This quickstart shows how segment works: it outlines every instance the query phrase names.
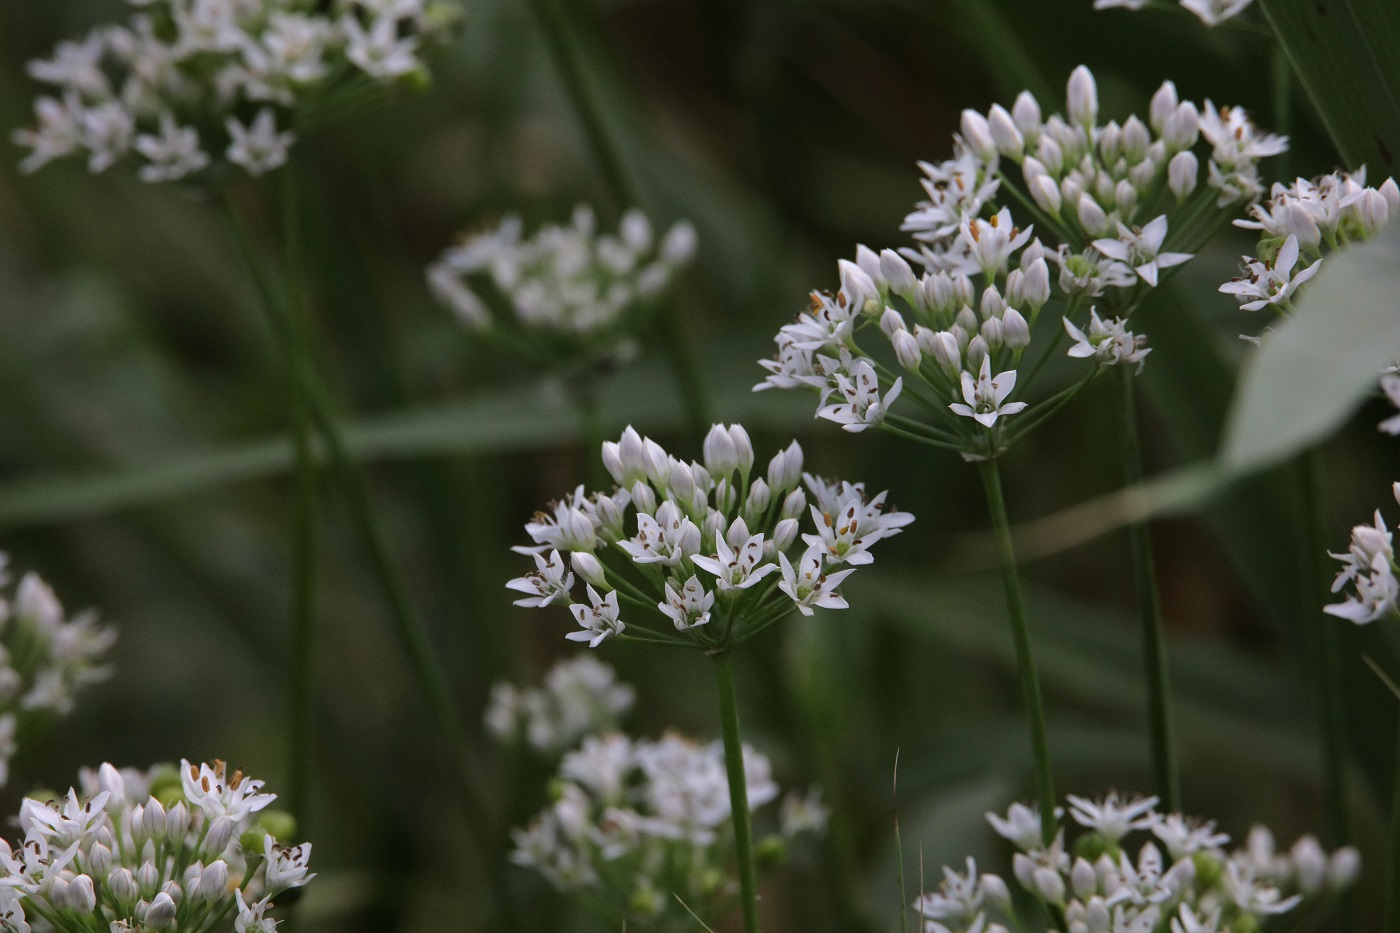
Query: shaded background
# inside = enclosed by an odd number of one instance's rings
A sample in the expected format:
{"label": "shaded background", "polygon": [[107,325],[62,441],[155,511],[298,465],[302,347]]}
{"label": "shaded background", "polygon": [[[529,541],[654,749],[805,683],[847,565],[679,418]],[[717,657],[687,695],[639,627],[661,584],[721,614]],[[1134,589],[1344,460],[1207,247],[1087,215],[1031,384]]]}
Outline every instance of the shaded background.
{"label": "shaded background", "polygon": [[[1188,16],[1091,12],[1088,1],[1007,0],[580,0],[567,6],[587,70],[644,206],[659,222],[687,216],[700,228],[701,256],[677,295],[721,418],[749,422],[761,458],[796,434],[816,471],[866,479],[919,517],[847,590],[854,609],[779,626],[739,663],[746,732],[790,784],[822,783],[838,814],[826,846],[767,886],[764,904],[774,930],[891,930],[897,908],[890,786],[899,749],[899,811],[912,879],[969,854],[1006,864],[981,815],[1031,793],[1029,761],[999,583],[966,536],[987,524],[975,475],[967,466],[882,436],[851,437],[812,419],[809,397],[750,396],[774,332],[860,243],[899,246],[898,222],[921,195],[914,161],[946,159],[961,108],[1009,101],[1024,86],[1058,110],[1069,69],[1084,62],[1097,73],[1105,118],[1139,111],[1164,77],[1187,97],[1239,103],[1296,138],[1287,168],[1315,175],[1338,161],[1304,102],[1282,115],[1268,93],[1269,44],[1250,30],[1206,30]],[[64,164],[21,178],[16,148],[0,161],[0,540],[18,567],[39,569],[72,608],[94,604],[121,627],[116,678],[94,690],[42,746],[23,749],[0,813],[35,786],[68,786],[79,764],[222,756],[277,784],[282,774],[290,484],[282,371],[229,234],[197,194]],[[392,95],[349,125],[306,140],[318,351],[372,465],[376,493],[470,724],[497,837],[541,804],[544,781],[516,777],[475,725],[492,681],[533,682],[568,645],[566,616],[514,610],[503,584],[524,565],[506,549],[523,540],[522,521],[585,475],[574,417],[554,388],[481,348],[426,292],[421,270],[455,235],[517,209],[530,221],[562,220],[580,200],[619,214],[526,3],[474,0],[427,93]],[[323,517],[316,798],[309,827],[321,876],[307,893],[304,930],[593,930],[536,878],[466,847],[443,755],[386,623],[359,544],[335,507]],[[1154,530],[1172,651],[1187,808],[1240,837],[1254,820],[1274,826],[1283,842],[1322,827],[1317,749],[1302,638],[1292,485],[1282,472],[1237,485],[1197,518],[1163,521]],[[1148,786],[1148,745],[1125,534],[1031,564],[1031,605],[1061,789],[1084,794]],[[1248,333],[1263,324],[1215,292],[1254,238],[1230,233],[1157,294],[1140,319],[1154,346],[1143,379],[1146,456],[1152,473],[1213,454]],[[1120,485],[1106,383],[1051,422],[1005,459],[1012,518],[1044,515]],[[1347,628],[1343,634],[1357,842],[1377,866],[1395,703],[1359,656],[1391,663],[1387,632]],[[0,128],[27,124],[35,92],[22,64],[128,8],[115,0],[0,5]],[[705,660],[610,644],[602,653],[642,694],[634,732],[718,734]],[[1377,404],[1324,453],[1333,547],[1387,495],[1395,446],[1375,432]],[[697,455],[659,351],[650,347],[605,390],[604,415],[616,429],[631,419],[682,457]],[[1360,895],[1365,911],[1380,898],[1374,871]]]}

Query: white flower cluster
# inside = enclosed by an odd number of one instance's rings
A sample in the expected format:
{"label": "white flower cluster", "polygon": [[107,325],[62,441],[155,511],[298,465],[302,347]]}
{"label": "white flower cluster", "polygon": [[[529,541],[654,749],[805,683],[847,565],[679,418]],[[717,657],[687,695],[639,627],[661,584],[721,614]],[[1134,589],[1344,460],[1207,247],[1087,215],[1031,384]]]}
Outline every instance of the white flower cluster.
{"label": "white flower cluster", "polygon": [[[547,224],[527,239],[519,216],[509,215],[495,229],[469,237],[449,249],[428,269],[428,281],[435,294],[471,328],[520,333],[527,337],[520,347],[547,362],[571,359],[582,348],[609,351],[635,331],[638,321],[694,257],[697,246],[695,230],[688,222],[677,222],[659,239],[650,220],[637,209],[624,213],[616,235],[600,232],[592,209],[582,205],[576,208],[569,226]],[[501,307],[492,308],[491,297],[499,298]]]}
{"label": "white flower cluster", "polygon": [[[776,357],[762,363],[770,375],[755,388],[805,388],[819,392],[818,415],[855,432],[886,423],[892,403],[904,393],[943,424],[911,428],[932,442],[977,457],[993,456],[1010,442],[1000,420],[1028,408],[1017,396],[1019,367],[1041,308],[1058,296],[1075,357],[1094,359],[1100,369],[1120,363],[1141,364],[1147,352],[1143,339],[1127,328],[1127,317],[1164,271],[1190,260],[1190,253],[1167,250],[1170,216],[1180,222],[1173,241],[1194,248],[1217,227],[1223,208],[1259,196],[1258,161],[1286,149],[1286,139],[1258,132],[1242,110],[1182,102],[1169,81],[1153,96],[1149,118],[1099,124],[1097,88],[1092,73],[1081,65],[1068,79],[1066,112],[1045,117],[1035,97],[1023,91],[1010,110],[997,105],[987,114],[965,110],[951,161],[922,165],[926,197],[902,224],[919,246],[879,252],[859,246],[855,262],[840,262],[838,293],[813,293],[810,308],[778,332]],[[856,335],[874,323],[890,346],[883,364],[859,346]],[[1007,194],[1036,218],[1041,237],[1019,225],[1000,198]],[[1112,314],[1089,307],[1088,333],[1074,319],[1095,299]],[[1019,183],[1003,172],[1003,161],[1019,165]],[[894,376],[892,362],[914,379]]]}
{"label": "white flower cluster", "polygon": [[1320,269],[1326,252],[1371,239],[1387,226],[1392,216],[1400,216],[1400,188],[1392,177],[1377,187],[1367,186],[1365,166],[1353,173],[1338,172],[1310,179],[1299,178],[1291,185],[1275,184],[1267,200],[1251,207],[1248,219],[1235,220],[1236,227],[1259,231],[1258,257],[1243,257],[1243,274],[1222,285],[1218,291],[1234,296],[1246,311],[1270,307],[1281,313],[1290,309],[1294,294]]}
{"label": "white flower cluster", "polygon": [[[654,741],[613,734],[587,737],[580,748],[564,757],[550,804],[526,829],[515,831],[512,862],[538,871],[561,891],[587,891],[621,915],[652,929],[694,929],[693,917],[674,900],[677,894],[693,912],[712,921],[735,903],[738,885],[729,863],[733,847],[732,813],[722,744],[699,744],[672,733]],[[778,833],[757,843],[769,863],[793,836],[823,831],[827,813],[815,793],[785,799]],[[780,796],[767,758],[745,746],[743,756],[750,811],[759,810]]]}
{"label": "white flower cluster", "polygon": [[[703,442],[703,462],[684,462],[629,427],[618,442],[603,443],[602,459],[618,488],[586,495],[582,486],[524,527],[535,545],[513,549],[533,556],[537,570],[507,585],[526,596],[515,603],[524,607],[568,606],[580,628],[566,637],[595,647],[610,635],[714,649],[740,643],[795,610],[811,616],[814,607],[846,608],[837,586],[858,567],[873,562],[872,545],[914,521],[910,514],[887,509],[885,492],[869,497],[862,484],[823,480],[803,471],[803,451],[795,441],[771,459],[762,475],[754,476],[755,454],[743,426],[715,425]],[[680,637],[638,625],[630,635],[620,616],[623,603],[632,611],[673,627]],[[585,583],[587,603],[572,600],[575,574]],[[810,514],[811,530],[803,534],[801,518]],[[800,536],[803,548],[792,551]]]}
{"label": "white flower cluster", "polygon": [[507,682],[498,683],[492,688],[485,719],[488,730],[502,742],[514,743],[523,737],[530,747],[543,754],[557,754],[575,746],[583,736],[611,731],[632,708],[636,699],[634,687],[618,681],[614,670],[589,653],[555,663],[539,688],[520,688]]}
{"label": "white flower cluster", "polygon": [[356,84],[387,83],[424,72],[419,56],[423,43],[446,22],[447,13],[420,0],[128,0],[136,9],[128,23],[96,29],[84,39],[59,43],[52,58],[30,62],[29,74],[55,91],[36,100],[37,127],[15,132],[14,141],[31,151],[21,167],[29,173],[56,159],[81,155],[95,174],[125,159],[134,159],[141,179],[153,183],[183,180],[210,169],[219,157],[255,176],[283,165],[296,134],[282,128],[296,111],[338,89],[353,93]]}
{"label": "white flower cluster", "polygon": [[[1051,926],[1069,933],[1218,933],[1256,929],[1271,917],[1292,911],[1306,900],[1330,896],[1349,887],[1360,873],[1360,854],[1348,846],[1329,855],[1311,835],[1301,838],[1286,853],[1277,851],[1271,831],[1259,825],[1251,830],[1244,848],[1227,853],[1228,835],[1217,832],[1214,823],[1156,811],[1157,798],[1125,800],[1112,793],[1100,801],[1069,796],[1070,816],[1083,831],[1070,849],[1062,826],[1052,844],[1044,844],[1039,813],[1023,804],[1013,805],[1005,817],[987,814],[994,829],[1017,846],[1012,873],[1019,885],[1057,920]],[[924,895],[914,906],[926,920],[924,933],[1007,933],[1008,928],[1022,929],[1007,882],[997,874],[980,874],[970,857],[964,874],[945,867],[943,882],[937,892]],[[1136,834],[1149,836],[1132,856],[1127,840]]]}
{"label": "white flower cluster", "polygon": [[[26,573],[10,594],[0,594],[0,787],[8,782],[10,761],[17,750],[17,735],[31,732],[54,717],[67,715],[72,710],[77,692],[85,686],[106,677],[109,672],[101,663],[116,637],[116,629],[99,625],[96,613],[88,610],[69,618],[51,588],[34,573]],[[8,557],[0,552],[0,587],[9,587]]]}
{"label": "white flower cluster", "polygon": [[[1330,554],[1344,565],[1332,585],[1333,594],[1350,589],[1343,602],[1326,606],[1324,612],[1360,625],[1400,614],[1400,584],[1397,580],[1397,571],[1392,536],[1378,508],[1371,525],[1358,525],[1352,529],[1350,544],[1346,553]],[[1400,482],[1392,486],[1393,493],[1400,502]]]}
{"label": "white flower cluster", "polygon": [[[1252,4],[1254,0],[1179,0],[1180,7],[1197,16],[1206,26],[1215,27],[1239,15]],[[1094,9],[1099,10],[1121,8],[1136,11],[1148,6],[1149,0],[1094,0]]]}
{"label": "white flower cluster", "polygon": [[169,766],[145,773],[104,764],[98,771],[82,773],[80,784],[59,801],[23,800],[18,823],[26,837],[17,850],[0,846],[0,932],[25,933],[34,930],[105,931],[179,930],[183,933],[275,933],[276,921],[267,915],[274,898],[313,879],[308,870],[311,844],[283,848],[259,821],[289,823],[289,817],[263,812],[276,797],[262,793],[263,784],[236,771],[229,775],[221,762],[196,766],[182,760],[178,775]]}

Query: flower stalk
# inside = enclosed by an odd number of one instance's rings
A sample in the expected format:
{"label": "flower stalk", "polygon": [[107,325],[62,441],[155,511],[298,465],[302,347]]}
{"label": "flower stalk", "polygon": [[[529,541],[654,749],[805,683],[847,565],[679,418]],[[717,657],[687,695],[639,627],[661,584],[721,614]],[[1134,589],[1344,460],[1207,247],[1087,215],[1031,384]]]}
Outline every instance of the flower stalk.
{"label": "flower stalk", "polygon": [[738,864],[745,933],[758,933],[759,925],[756,869],[753,855],[752,832],[745,771],[731,653],[727,648],[710,653],[715,668],[720,705],[721,726]]}
{"label": "flower stalk", "polygon": [[1400,933],[1400,736],[1397,736],[1395,755],[1395,776],[1388,841],[1389,870],[1387,881],[1385,933]]}
{"label": "flower stalk", "polygon": [[1042,833],[1047,844],[1054,839],[1057,829],[1054,777],[1049,754],[1042,694],[1029,636],[1029,632],[1008,516],[1004,500],[997,459],[980,461],[979,466],[989,511],[1001,558],[1006,602],[1014,639],[1018,670],[1030,728]]}
{"label": "flower stalk", "polygon": [[[1148,702],[1154,778],[1157,793],[1166,809],[1175,811],[1181,808],[1180,769],[1174,743],[1174,732],[1164,627],[1150,533],[1146,521],[1137,521],[1129,527],[1131,556],[1143,643],[1143,653],[1148,692]],[[1119,370],[1121,420],[1119,434],[1125,487],[1134,486],[1142,480],[1142,463],[1133,387],[1134,373],[1125,366]]]}

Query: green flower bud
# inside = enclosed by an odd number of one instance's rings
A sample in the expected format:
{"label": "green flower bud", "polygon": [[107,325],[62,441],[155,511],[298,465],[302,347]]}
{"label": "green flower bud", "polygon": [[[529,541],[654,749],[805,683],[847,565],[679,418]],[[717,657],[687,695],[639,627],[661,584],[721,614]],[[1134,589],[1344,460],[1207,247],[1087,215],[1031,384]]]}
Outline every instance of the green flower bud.
{"label": "green flower bud", "polygon": [[1097,862],[1100,857],[1106,854],[1114,858],[1117,853],[1117,848],[1098,832],[1084,834],[1075,843],[1075,854],[1091,863]]}
{"label": "green flower bud", "polygon": [[278,810],[265,810],[260,814],[257,824],[268,834],[272,835],[277,842],[284,844],[293,843],[297,830],[297,821],[290,813]]}
{"label": "green flower bud", "polygon": [[644,881],[633,893],[629,901],[628,908],[631,913],[647,917],[653,917],[661,913],[665,905],[665,900],[661,892]]}
{"label": "green flower bud", "polygon": [[168,808],[170,804],[176,801],[185,799],[181,777],[176,767],[169,765],[161,765],[156,770],[151,779],[151,795],[160,801]]}
{"label": "green flower bud", "polygon": [[265,829],[255,826],[242,833],[239,837],[239,845],[248,855],[259,855],[264,852],[265,840],[269,834]]}
{"label": "green flower bud", "polygon": [[787,845],[783,837],[772,835],[761,840],[758,844],[755,851],[755,861],[759,871],[772,871],[781,867],[786,860],[787,854]]}

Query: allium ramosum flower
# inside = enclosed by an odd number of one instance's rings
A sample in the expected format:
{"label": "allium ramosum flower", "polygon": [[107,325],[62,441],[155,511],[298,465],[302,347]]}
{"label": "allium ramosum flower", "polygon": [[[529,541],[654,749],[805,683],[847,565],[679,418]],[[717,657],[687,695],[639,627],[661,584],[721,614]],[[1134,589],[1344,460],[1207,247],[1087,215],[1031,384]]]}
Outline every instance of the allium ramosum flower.
{"label": "allium ramosum flower", "polygon": [[[1214,823],[1157,811],[1157,798],[1124,798],[1112,793],[1099,801],[1070,796],[1068,825],[1057,811],[1058,835],[1046,845],[1036,811],[1017,803],[1006,816],[986,814],[994,829],[1016,846],[1010,876],[1033,900],[1065,920],[1067,930],[1136,933],[1215,933],[1256,929],[1271,917],[1290,912],[1309,902],[1320,902],[1352,885],[1360,872],[1359,854],[1349,846],[1328,855],[1311,835],[1301,838],[1286,852],[1277,852],[1272,834],[1260,825],[1251,830],[1245,848],[1227,852],[1229,836],[1216,832]],[[996,873],[980,873],[970,857],[963,873],[946,867],[940,888],[921,897],[914,907],[925,919],[925,933],[979,933],[1033,928],[1035,911],[1022,915],[1013,901],[1009,883]]]}
{"label": "allium ramosum flower", "polygon": [[520,688],[507,682],[496,683],[492,688],[485,719],[489,731],[497,738],[508,743],[523,739],[537,752],[554,755],[574,746],[584,736],[612,730],[635,703],[636,693],[630,685],[618,682],[614,670],[589,653],[557,662],[546,675],[542,687]]}
{"label": "allium ramosum flower", "polygon": [[133,162],[141,179],[152,183],[185,180],[233,166],[256,176],[284,165],[295,136],[292,118],[354,102],[375,86],[422,77],[426,73],[419,55],[452,16],[447,7],[429,0],[326,0],[128,0],[135,9],[126,24],[98,28],[81,40],[60,42],[52,58],[30,62],[29,75],[53,90],[35,102],[37,126],[14,133],[15,142],[31,151],[21,167],[31,172],[56,159],[82,157],[97,174],[123,161]]}
{"label": "allium ramosum flower", "polygon": [[268,810],[276,796],[263,792],[263,784],[217,762],[197,765],[182,760],[179,770],[166,766],[143,772],[106,765],[80,774],[80,784],[59,800],[24,799],[17,824],[24,837],[18,848],[0,847],[0,931],[26,933],[30,930],[103,931],[179,930],[183,933],[271,933],[277,924],[268,914],[275,898],[314,879],[309,867],[311,844],[283,845],[272,830],[285,831],[291,818]]}
{"label": "allium ramosum flower", "polygon": [[90,610],[68,617],[51,588],[34,573],[26,573],[11,590],[7,556],[0,552],[0,587],[7,591],[0,593],[0,787],[8,782],[11,759],[17,751],[16,736],[29,733],[72,711],[78,691],[109,674],[102,661],[116,639],[116,630],[99,624],[96,612]]}
{"label": "allium ramosum flower", "polygon": [[[795,609],[809,615],[813,607],[844,608],[837,586],[854,569],[873,562],[872,547],[913,521],[913,516],[887,507],[886,493],[870,496],[862,484],[824,480],[803,471],[803,453],[796,441],[780,452],[758,473],[751,441],[741,425],[716,425],[704,440],[702,461],[683,462],[629,427],[618,442],[603,443],[603,462],[618,486],[587,495],[582,487],[525,526],[534,544],[514,549],[536,559],[537,570],[508,584],[511,589],[531,594],[519,605],[568,607],[580,629],[566,637],[596,646],[611,637],[659,640],[710,650],[740,643]],[[575,577],[583,582],[584,595],[576,594]]]}
{"label": "allium ramosum flower", "polygon": [[[1350,545],[1345,553],[1330,555],[1342,562],[1342,567],[1332,586],[1332,593],[1347,591],[1343,602],[1326,606],[1324,612],[1358,624],[1366,624],[1380,619],[1400,615],[1400,586],[1391,530],[1387,526],[1378,509],[1371,525],[1358,525],[1352,529]],[[1400,501],[1400,482],[1391,487],[1394,494]]]}

